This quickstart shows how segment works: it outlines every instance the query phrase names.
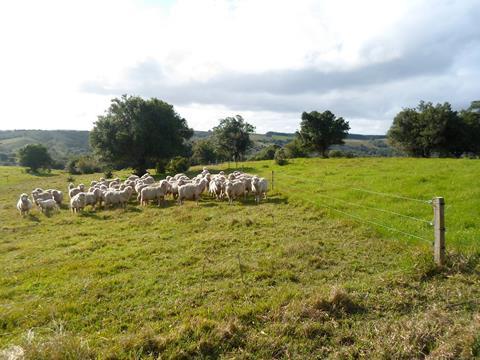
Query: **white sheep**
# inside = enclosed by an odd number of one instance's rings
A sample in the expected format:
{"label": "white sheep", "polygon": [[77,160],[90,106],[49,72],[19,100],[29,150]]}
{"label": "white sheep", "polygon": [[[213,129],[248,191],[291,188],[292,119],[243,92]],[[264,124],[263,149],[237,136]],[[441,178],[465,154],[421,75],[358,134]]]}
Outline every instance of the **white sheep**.
{"label": "white sheep", "polygon": [[218,200],[223,198],[225,187],[225,182],[223,181],[219,178],[215,178],[209,182],[209,191],[210,195],[214,196]]}
{"label": "white sheep", "polygon": [[106,208],[111,205],[113,206],[114,205],[118,204],[125,208],[132,194],[133,190],[132,188],[128,186],[123,190],[110,190],[105,193],[105,208]]}
{"label": "white sheep", "polygon": [[22,193],[17,203],[17,208],[21,215],[23,216],[27,214],[28,214],[32,207],[32,203],[27,194],[26,193]]}
{"label": "white sheep", "polygon": [[189,183],[179,186],[178,187],[178,201],[179,205],[183,204],[183,200],[192,200],[198,202],[200,198],[201,193],[205,190],[208,180],[203,179],[198,183]]}
{"label": "white sheep", "polygon": [[63,195],[62,191],[54,189],[49,189],[45,191],[49,193],[53,196],[53,198],[59,206],[60,205],[61,205],[63,201]]}
{"label": "white sheep", "polygon": [[260,203],[260,199],[262,195],[265,200],[267,199],[268,183],[268,181],[264,178],[259,178],[256,176],[254,176],[251,183],[252,187],[252,192],[255,196],[255,201],[257,204]]}
{"label": "white sheep", "polygon": [[243,181],[239,180],[233,180],[235,181],[228,180],[225,184],[225,193],[230,204],[232,204],[235,199],[243,195],[243,196],[245,200],[246,195],[246,191],[245,184]]}
{"label": "white sheep", "polygon": [[148,176],[146,177],[142,180],[144,184],[148,184],[147,185],[155,183],[155,179],[151,176]]}
{"label": "white sheep", "polygon": [[85,193],[85,206],[90,205],[94,208],[95,208],[98,202],[101,206],[101,204],[103,196],[103,192],[99,189],[98,188],[94,188],[92,192],[88,191],[90,192]]}
{"label": "white sheep", "polygon": [[32,192],[32,197],[34,202],[38,207],[38,201],[41,200],[53,199],[53,195],[48,192],[40,192],[36,191],[37,189],[33,191]]}
{"label": "white sheep", "polygon": [[76,212],[77,214],[80,210],[81,212],[85,206],[86,198],[86,194],[83,192],[81,192],[77,194],[72,198],[71,197],[70,204],[71,212],[74,213]]}
{"label": "white sheep", "polygon": [[59,209],[57,203],[54,199],[48,199],[44,200],[38,199],[38,205],[43,213],[48,214],[51,210],[56,211],[60,210]]}

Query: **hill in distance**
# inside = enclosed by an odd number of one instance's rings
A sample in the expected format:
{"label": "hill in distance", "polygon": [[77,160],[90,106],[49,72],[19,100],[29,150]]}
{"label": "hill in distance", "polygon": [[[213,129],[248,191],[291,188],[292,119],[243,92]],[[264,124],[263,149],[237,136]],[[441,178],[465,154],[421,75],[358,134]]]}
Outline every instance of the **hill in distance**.
{"label": "hill in distance", "polygon": [[[81,155],[89,154],[91,150],[89,142],[89,131],[63,130],[0,130],[0,164],[7,165],[15,165],[15,155],[19,149],[28,144],[40,143],[46,146],[54,159],[60,161],[64,162],[73,157]],[[349,135],[344,145],[331,147],[334,149],[353,152],[356,156],[391,156],[395,155],[394,150],[387,145],[385,135],[369,135],[349,134]],[[294,138],[295,134],[269,131],[265,134],[253,134],[254,146],[251,152],[252,155],[265,147],[274,144],[283,146]],[[195,131],[193,140],[210,137],[213,133],[210,131]]]}

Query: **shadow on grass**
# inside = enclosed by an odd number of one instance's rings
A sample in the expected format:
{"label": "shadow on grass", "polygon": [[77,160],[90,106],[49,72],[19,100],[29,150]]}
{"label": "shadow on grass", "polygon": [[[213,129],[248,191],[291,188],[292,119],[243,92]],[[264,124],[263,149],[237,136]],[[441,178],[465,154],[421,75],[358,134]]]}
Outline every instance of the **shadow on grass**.
{"label": "shadow on grass", "polygon": [[242,199],[241,203],[246,206],[257,206],[263,204],[277,204],[275,205],[284,204],[288,204],[288,200],[286,197],[280,196],[274,196],[272,197],[268,197],[267,200],[266,200],[262,198],[259,204],[256,203],[254,198],[247,198],[247,200],[246,201]]}
{"label": "shadow on grass", "polygon": [[101,215],[101,217],[98,213],[91,211],[82,211],[84,212],[80,212],[79,215],[80,217],[89,218],[97,220],[106,220],[110,218],[110,216]]}
{"label": "shadow on grass", "polygon": [[480,275],[480,251],[472,254],[451,253],[447,253],[445,266],[441,267],[436,266],[431,260],[425,260],[423,268],[420,272],[419,277],[420,281],[427,281],[436,277],[447,277],[456,274]]}
{"label": "shadow on grass", "polygon": [[33,176],[40,177],[50,177],[59,176],[59,174],[55,174],[50,172],[30,172],[26,171],[25,173],[26,173]]}
{"label": "shadow on grass", "polygon": [[141,213],[142,211],[141,209],[135,206],[130,206],[130,205],[126,207],[125,211],[128,212],[137,213]]}
{"label": "shadow on grass", "polygon": [[28,216],[29,220],[32,221],[36,222],[40,222],[40,219],[35,215],[29,213]]}

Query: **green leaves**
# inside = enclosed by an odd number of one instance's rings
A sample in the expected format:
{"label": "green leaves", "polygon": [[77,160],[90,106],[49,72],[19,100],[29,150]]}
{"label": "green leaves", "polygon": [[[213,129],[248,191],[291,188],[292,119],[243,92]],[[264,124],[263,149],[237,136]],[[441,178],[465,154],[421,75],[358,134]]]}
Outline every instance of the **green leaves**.
{"label": "green leaves", "polygon": [[[388,133],[389,141],[396,147],[404,151],[411,156],[426,157],[430,157],[433,153],[443,156],[453,156],[458,157],[465,153],[478,153],[479,149],[477,144],[480,133],[480,116],[477,112],[470,110],[461,112],[460,114],[452,110],[451,106],[448,102],[434,105],[430,102],[421,101],[416,109],[408,108],[404,109],[395,116],[393,123]],[[472,102],[472,109],[476,102]]]}
{"label": "green leaves", "polygon": [[249,135],[254,132],[255,128],[254,126],[244,121],[244,120],[239,114],[234,117],[229,117],[220,120],[220,124],[213,128],[213,134],[218,152],[230,159],[237,161],[241,158],[252,145],[252,142]]}
{"label": "green leaves", "polygon": [[350,129],[349,123],[341,117],[336,118],[334,114],[328,110],[321,113],[314,111],[309,113],[305,112],[302,115],[301,128],[298,134],[301,141],[305,147],[319,152],[323,157],[327,157],[328,150],[331,145],[338,144],[343,144],[343,141],[347,136]]}
{"label": "green leaves", "polygon": [[92,147],[102,160],[116,167],[132,167],[139,173],[143,173],[147,167],[154,166],[158,161],[178,156],[185,155],[188,149],[186,142],[193,134],[193,130],[188,127],[187,121],[175,112],[173,106],[156,98],[145,100],[140,97],[123,95],[122,97],[113,99],[110,107],[103,116],[99,116],[94,128],[91,133],[90,138]]}
{"label": "green leaves", "polygon": [[53,161],[45,146],[38,144],[29,144],[19,150],[18,154],[19,162],[22,166],[28,167],[31,171],[35,172],[41,168],[45,169],[49,169]]}

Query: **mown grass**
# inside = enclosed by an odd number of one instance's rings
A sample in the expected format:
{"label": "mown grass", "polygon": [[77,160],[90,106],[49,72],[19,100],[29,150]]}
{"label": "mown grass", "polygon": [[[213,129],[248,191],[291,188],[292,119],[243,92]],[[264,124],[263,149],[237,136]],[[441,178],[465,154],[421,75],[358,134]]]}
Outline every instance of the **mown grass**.
{"label": "mown grass", "polygon": [[[126,209],[88,211],[76,216],[65,210],[48,218],[36,211],[23,220],[15,211],[17,195],[38,186],[66,188],[67,174],[55,172],[51,176],[39,177],[22,173],[20,168],[1,168],[0,187],[0,348],[12,350],[14,345],[21,346],[27,358],[108,358],[112,359],[159,358],[470,358],[480,356],[479,273],[478,229],[457,224],[453,220],[475,221],[476,199],[472,181],[479,171],[476,161],[459,160],[369,159],[311,160],[298,160],[282,168],[265,161],[242,164],[248,171],[268,175],[275,170],[275,187],[266,203],[256,206],[252,199],[232,206],[206,198],[197,205],[190,203],[180,207],[170,202],[164,209],[153,206],[142,208],[132,201]],[[319,193],[374,207],[383,207],[417,217],[432,217],[428,204],[403,202],[354,191],[353,186],[429,200],[434,195],[443,195],[450,206],[447,213],[449,261],[443,270],[433,266],[430,244],[361,223],[323,207]],[[374,219],[423,237],[431,236],[431,228],[418,227],[369,209],[349,207],[336,201],[328,205],[367,219]],[[85,183],[102,175],[78,176],[75,181]],[[442,168],[437,178],[431,171]]]}

